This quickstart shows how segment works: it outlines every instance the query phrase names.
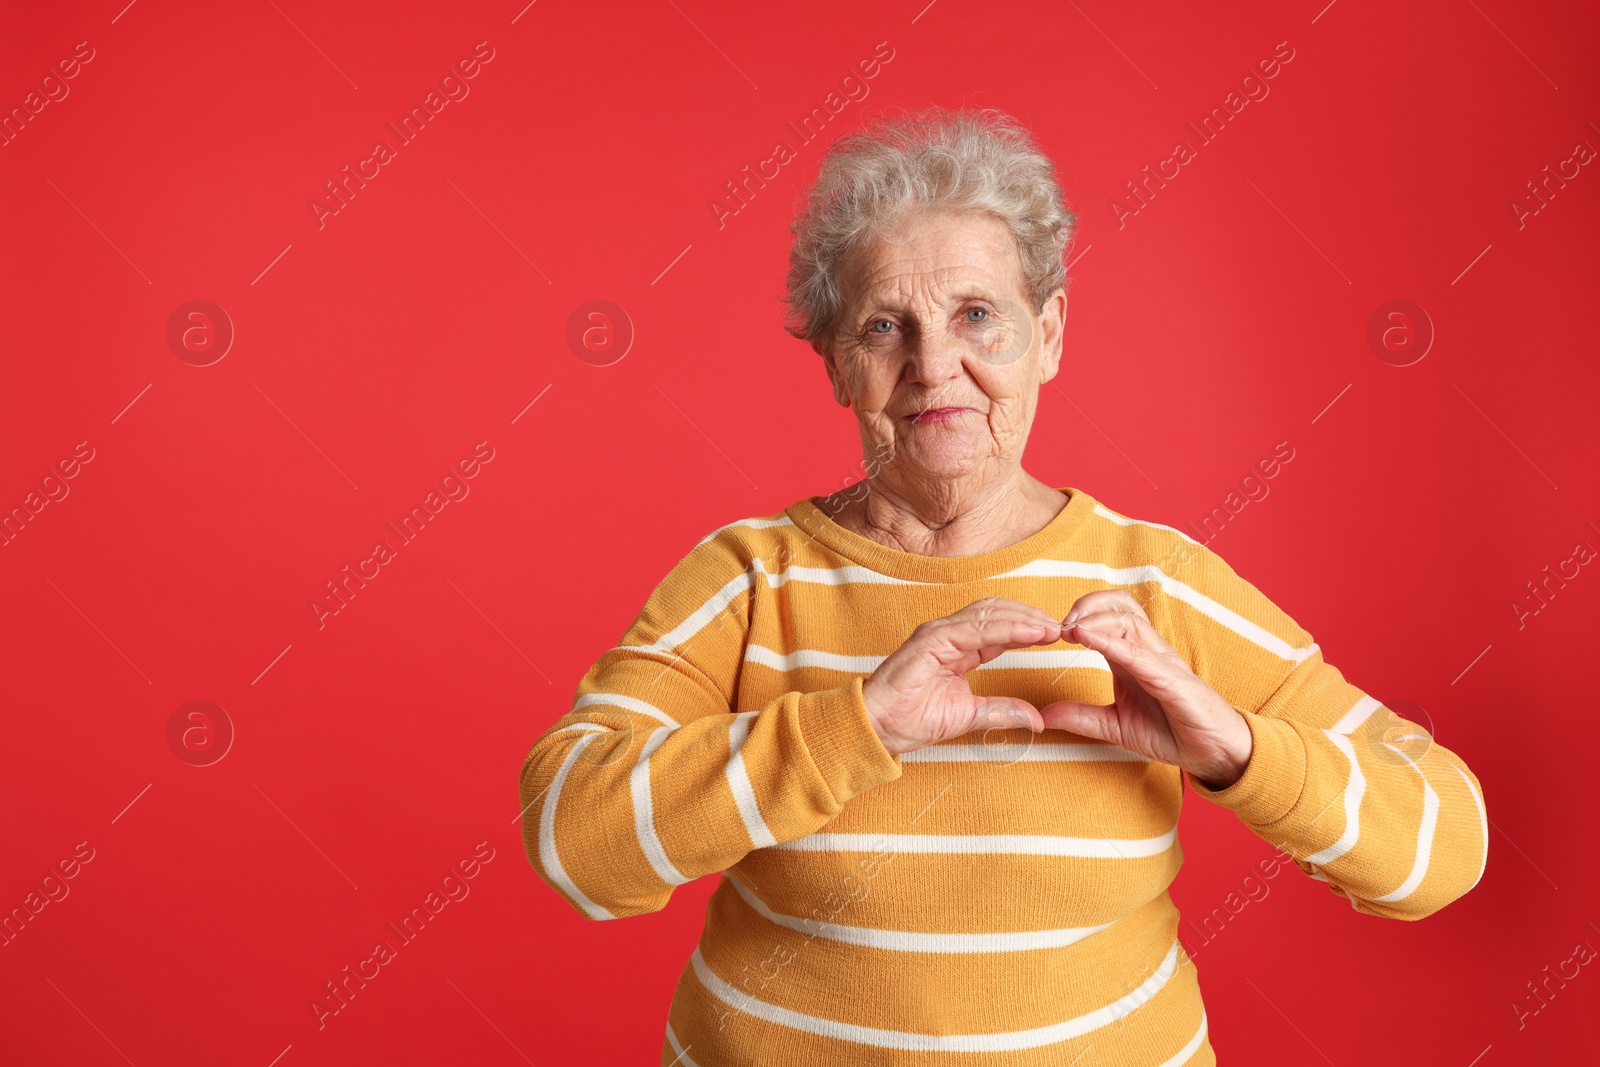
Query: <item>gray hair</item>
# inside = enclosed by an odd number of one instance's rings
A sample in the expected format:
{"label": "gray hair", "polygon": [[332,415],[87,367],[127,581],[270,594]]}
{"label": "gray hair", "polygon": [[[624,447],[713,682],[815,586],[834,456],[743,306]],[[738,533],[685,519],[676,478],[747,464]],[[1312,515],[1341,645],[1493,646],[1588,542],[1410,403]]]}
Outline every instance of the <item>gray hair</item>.
{"label": "gray hair", "polygon": [[957,112],[934,106],[918,114],[878,119],[874,125],[835,141],[826,154],[803,210],[790,226],[794,237],[787,280],[788,332],[820,352],[831,339],[845,300],[837,278],[844,259],[862,242],[909,213],[924,210],[965,210],[991,213],[1007,225],[1020,255],[1024,287],[1037,314],[1050,294],[1068,285],[1063,257],[1077,221],[1055,179],[1053,164],[1037,146],[1030,132],[1015,119],[995,109]]}

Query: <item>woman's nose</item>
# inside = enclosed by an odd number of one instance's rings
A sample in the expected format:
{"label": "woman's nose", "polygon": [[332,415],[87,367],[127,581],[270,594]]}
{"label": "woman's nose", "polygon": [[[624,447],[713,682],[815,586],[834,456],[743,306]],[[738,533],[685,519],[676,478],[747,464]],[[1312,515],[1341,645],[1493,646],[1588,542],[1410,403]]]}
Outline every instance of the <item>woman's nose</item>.
{"label": "woman's nose", "polygon": [[907,380],[926,386],[936,386],[960,375],[968,349],[960,340],[942,331],[925,329],[917,331],[908,347],[906,372]]}

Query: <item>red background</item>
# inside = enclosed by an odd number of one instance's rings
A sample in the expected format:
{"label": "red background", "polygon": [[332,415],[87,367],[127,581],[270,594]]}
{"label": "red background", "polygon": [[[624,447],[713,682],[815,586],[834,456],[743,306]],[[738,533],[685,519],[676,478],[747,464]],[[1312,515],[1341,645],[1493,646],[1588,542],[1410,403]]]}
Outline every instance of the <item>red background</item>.
{"label": "red background", "polygon": [[[1512,1004],[1582,941],[1600,949],[1591,771],[1599,577],[1587,566],[1520,627],[1511,601],[1583,542],[1600,549],[1593,321],[1599,181],[1590,164],[1521,224],[1510,203],[1582,141],[1599,146],[1594,12],[1551,3],[1244,3],[1215,12],[1168,4],[812,3],[781,13],[721,0],[595,4],[199,4],[12,5],[0,34],[0,107],[13,108],[84,39],[95,56],[0,154],[6,212],[0,507],[16,507],[80,440],[96,455],[0,554],[6,730],[0,789],[7,820],[0,908],[16,908],[81,841],[95,856],[0,954],[5,1063],[655,1063],[673,984],[698,935],[711,877],[681,888],[664,913],[593,925],[538,880],[521,849],[515,781],[520,759],[669,568],[707,531],[859,477],[854,417],[833,404],[817,357],[779,329],[790,214],[829,141],[887,107],[998,106],[1035,129],[1080,217],[1063,371],[1042,396],[1028,469],[1140,517],[1190,528],[1281,440],[1296,456],[1210,545],[1314,634],[1349,679],[1387,702],[1411,701],[1481,778],[1493,831],[1487,874],[1461,901],[1415,925],[1366,916],[1291,869],[1208,943],[1186,924],[1223,1064],[1570,1062],[1591,1050],[1600,978],[1585,970],[1520,1026]],[[457,501],[320,630],[308,603],[481,440],[496,453]],[[481,40],[495,50],[469,88],[321,229],[308,203]],[[1217,905],[1272,848],[1191,794],[1181,830],[1188,860],[1173,895],[1192,920]],[[470,889],[321,1029],[309,1004],[482,841],[495,850]],[[1224,131],[1120,229],[1111,201],[1285,40],[1295,56]],[[1368,316],[1392,298],[1425,308],[1438,337],[1420,363],[1393,367],[1366,344]],[[192,298],[217,302],[237,329],[225,359],[197,368],[167,347],[167,318]],[[594,298],[619,304],[638,335],[620,362],[597,368],[568,348],[568,316]],[[167,720],[190,699],[219,704],[236,732],[223,760],[193,767],[167,743]],[[884,40],[895,55],[809,146],[787,130]],[[710,201],[782,138],[799,156],[720,228]]]}

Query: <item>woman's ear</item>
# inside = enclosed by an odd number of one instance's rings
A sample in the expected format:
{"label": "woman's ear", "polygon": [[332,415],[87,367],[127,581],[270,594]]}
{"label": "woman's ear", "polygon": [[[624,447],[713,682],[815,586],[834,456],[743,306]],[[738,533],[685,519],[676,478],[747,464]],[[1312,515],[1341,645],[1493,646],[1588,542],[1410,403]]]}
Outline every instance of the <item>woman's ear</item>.
{"label": "woman's ear", "polygon": [[1043,346],[1041,358],[1041,384],[1051,381],[1058,372],[1064,344],[1064,321],[1067,305],[1067,297],[1064,290],[1058,289],[1046,299],[1041,315],[1041,327]]}

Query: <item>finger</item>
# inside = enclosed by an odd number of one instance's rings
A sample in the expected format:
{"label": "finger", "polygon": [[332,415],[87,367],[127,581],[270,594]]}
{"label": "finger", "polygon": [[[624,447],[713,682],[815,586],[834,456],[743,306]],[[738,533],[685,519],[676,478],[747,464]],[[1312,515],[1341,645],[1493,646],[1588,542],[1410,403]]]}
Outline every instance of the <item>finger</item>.
{"label": "finger", "polygon": [[1104,613],[1076,623],[1064,632],[1064,637],[1099,653],[1114,667],[1119,667],[1140,682],[1156,682],[1163,678],[1158,658],[1149,654],[1149,650],[1141,645],[1136,630],[1133,638],[1122,636],[1127,628],[1125,621]]}
{"label": "finger", "polygon": [[1071,626],[1063,625],[1063,633],[1073,632],[1082,627],[1130,641],[1153,652],[1164,654],[1173,650],[1151,623],[1141,615],[1125,610],[1121,605],[1078,618]]}
{"label": "finger", "polygon": [[998,609],[985,617],[975,615],[963,617],[959,614],[937,622],[931,633],[938,638],[947,641],[954,647],[967,651],[983,649],[992,646],[1001,649],[1029,646],[1057,641],[1062,635],[1061,623],[1048,617],[1041,619],[1031,614],[1011,609]]}
{"label": "finger", "polygon": [[1036,606],[1007,598],[995,597],[988,597],[973,602],[951,616],[951,618],[971,614],[983,617],[1014,613],[1045,623],[1059,623],[1058,619],[1052,614]]}
{"label": "finger", "polygon": [[991,598],[985,601],[976,602],[948,616],[929,620],[927,625],[931,627],[954,627],[1007,620],[1032,622],[1036,624],[1059,623],[1046,613],[1022,604]]}
{"label": "finger", "polygon": [[1142,604],[1127,589],[1120,589],[1099,590],[1086,594],[1074,603],[1064,621],[1064,625],[1069,625],[1093,613],[1120,609],[1134,614],[1148,622],[1149,618]]}
{"label": "finger", "polygon": [[1097,705],[1071,701],[1057,701],[1040,709],[1041,719],[1045,729],[1057,729],[1100,740],[1118,743],[1120,736],[1119,722],[1115,705]]}
{"label": "finger", "polygon": [[1179,653],[1170,647],[1149,624],[1112,613],[1093,617],[1075,624],[1063,637],[1100,654],[1110,669],[1116,686],[1132,685],[1137,691],[1158,703],[1181,699],[1205,685]]}
{"label": "finger", "polygon": [[995,696],[989,697],[981,696],[976,698],[975,729],[980,725],[987,729],[1024,728],[1036,733],[1046,727],[1040,711],[1027,701],[1013,697]]}

